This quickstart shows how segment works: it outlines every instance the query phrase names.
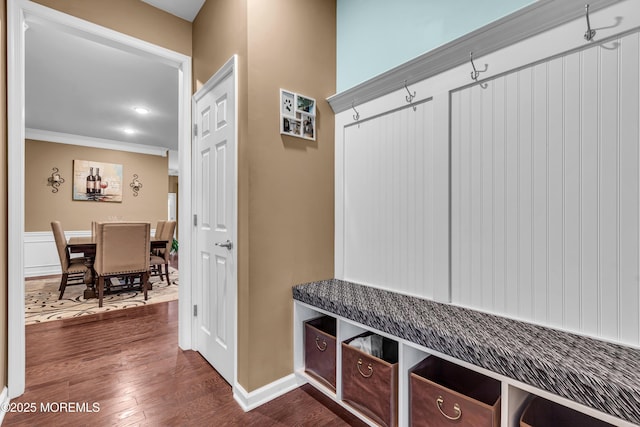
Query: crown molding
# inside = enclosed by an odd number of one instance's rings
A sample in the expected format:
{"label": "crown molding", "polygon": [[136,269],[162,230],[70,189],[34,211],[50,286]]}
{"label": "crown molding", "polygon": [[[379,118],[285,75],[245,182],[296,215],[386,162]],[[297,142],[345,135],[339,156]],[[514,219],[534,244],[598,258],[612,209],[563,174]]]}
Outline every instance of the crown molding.
{"label": "crown molding", "polygon": [[44,141],[72,145],[129,152],[144,154],[154,155],[163,157],[167,156],[168,149],[164,147],[158,147],[140,144],[136,144],[120,141],[97,138],[71,134],[61,133],[37,129],[27,128],[25,131],[25,139]]}
{"label": "crown molding", "polygon": [[[526,39],[585,15],[585,0],[539,0],[511,14],[430,51],[345,91],[332,96],[327,99],[335,114],[356,106],[404,88],[405,80],[408,85],[427,79],[447,70],[461,65],[469,61],[469,53],[473,52],[474,59],[478,58]],[[591,0],[589,4],[590,13],[617,3],[623,0]]]}

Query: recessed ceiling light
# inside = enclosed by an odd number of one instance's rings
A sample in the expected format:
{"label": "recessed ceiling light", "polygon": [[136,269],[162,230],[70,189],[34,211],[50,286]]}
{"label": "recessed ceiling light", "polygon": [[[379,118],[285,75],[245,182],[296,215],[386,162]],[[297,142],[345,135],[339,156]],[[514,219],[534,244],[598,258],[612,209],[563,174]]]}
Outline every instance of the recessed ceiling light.
{"label": "recessed ceiling light", "polygon": [[148,109],[144,107],[135,107],[132,109],[138,113],[138,114],[145,115],[149,113],[149,109]]}
{"label": "recessed ceiling light", "polygon": [[123,128],[124,133],[131,135],[135,133],[135,130],[130,128],[125,128],[124,130]]}

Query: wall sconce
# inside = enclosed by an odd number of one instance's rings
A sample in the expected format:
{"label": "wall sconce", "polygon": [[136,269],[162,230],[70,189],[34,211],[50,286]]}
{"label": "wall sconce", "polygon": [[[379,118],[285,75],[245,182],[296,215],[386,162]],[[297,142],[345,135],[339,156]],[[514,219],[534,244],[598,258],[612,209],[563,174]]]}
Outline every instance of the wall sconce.
{"label": "wall sconce", "polygon": [[52,191],[53,193],[57,193],[60,185],[65,182],[64,178],[62,178],[59,172],[58,168],[55,167],[51,169],[53,170],[53,171],[51,175],[48,179],[48,185],[53,186]]}
{"label": "wall sconce", "polygon": [[143,187],[142,183],[138,180],[138,176],[139,175],[135,174],[133,176],[133,180],[130,184],[131,189],[132,188],[134,197],[137,197],[138,195],[139,190]]}

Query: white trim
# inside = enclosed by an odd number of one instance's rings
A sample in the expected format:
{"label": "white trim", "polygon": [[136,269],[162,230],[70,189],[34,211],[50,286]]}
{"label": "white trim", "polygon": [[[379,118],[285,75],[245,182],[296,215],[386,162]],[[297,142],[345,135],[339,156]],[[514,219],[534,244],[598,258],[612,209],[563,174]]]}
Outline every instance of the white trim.
{"label": "white trim", "polygon": [[[336,114],[350,109],[353,102],[356,106],[399,90],[404,91],[404,81],[411,87],[414,83],[427,79],[461,65],[469,63],[469,53],[473,52],[474,61],[482,69],[481,57],[571,21],[584,16],[584,0],[539,0],[528,6],[413,59],[356,86],[334,95],[327,99]],[[590,13],[619,2],[621,0],[590,0]],[[469,77],[469,72],[465,72],[465,76]],[[599,34],[594,41],[600,39]]]}
{"label": "white trim", "polygon": [[[8,394],[10,398],[21,395],[25,388],[25,340],[24,299],[24,222],[25,206],[24,155],[25,123],[24,117],[25,105],[25,48],[24,27],[25,21],[37,21],[60,30],[169,65],[179,70],[179,140],[181,167],[186,171],[190,166],[190,142],[191,57],[182,54],[57,11],[27,0],[9,0],[7,6],[7,94],[8,138],[8,179],[10,183],[8,193],[8,359]],[[179,344],[184,349],[190,348],[191,325],[188,311],[184,312],[184,304],[190,304],[191,285],[190,274],[187,267],[191,254],[186,244],[179,259],[183,267],[179,272],[181,285],[179,291],[180,304],[179,327]],[[190,174],[181,174],[180,179],[181,190],[178,210],[189,218],[191,212],[190,199],[191,183]],[[183,239],[189,240],[191,236],[189,221],[181,221],[180,234]]]}
{"label": "white trim", "polygon": [[[191,189],[192,185],[191,174],[187,172],[191,170],[191,128],[192,63],[190,58],[186,59],[179,70],[179,129],[178,133],[179,139],[179,178],[178,211],[183,220],[178,222],[179,235],[182,240],[191,241],[193,237],[191,224],[192,206]],[[179,282],[184,284],[179,287],[179,306],[178,343],[179,347],[185,350],[192,348],[192,325],[191,320],[192,286],[191,280],[193,266],[191,262],[192,254],[189,244],[180,248],[179,267]]]}
{"label": "white trim", "polygon": [[232,217],[233,225],[232,241],[235,242],[236,251],[235,252],[235,289],[233,299],[236,310],[236,314],[234,317],[233,334],[234,338],[233,349],[235,358],[234,367],[234,387],[238,382],[238,315],[239,311],[238,302],[238,284],[239,268],[238,257],[239,252],[237,248],[240,246],[238,240],[238,222],[239,184],[238,176],[239,170],[239,166],[238,162],[239,156],[239,134],[238,130],[239,122],[239,116],[238,111],[239,99],[238,94],[239,88],[238,67],[239,55],[234,55],[225,65],[232,61],[232,70],[234,82],[234,110],[232,113],[234,116],[234,123],[233,136],[235,143],[234,155],[235,159],[234,168],[235,172],[234,177],[234,186],[235,190],[234,199],[234,213]]}
{"label": "white trim", "polygon": [[161,147],[138,144],[106,139],[89,137],[78,135],[62,133],[37,129],[27,128],[25,131],[25,138],[27,139],[87,147],[122,151],[160,156],[165,158],[169,149],[165,147]]}
{"label": "white trim", "polygon": [[[0,408],[7,408],[10,402],[10,400],[8,396],[8,388],[6,387],[5,386],[0,394]],[[0,425],[2,424],[6,411],[1,409],[0,410]]]}
{"label": "white trim", "polygon": [[307,382],[305,380],[294,373],[292,373],[273,382],[257,389],[251,392],[247,392],[239,383],[234,384],[233,391],[233,397],[245,412],[249,411],[293,390]]}
{"label": "white trim", "polygon": [[7,7],[8,30],[7,39],[7,70],[8,162],[8,180],[10,184],[8,190],[8,305],[8,358],[7,381],[9,398],[23,394],[25,387],[25,351],[24,293],[23,278],[24,250],[23,242],[25,193],[24,176],[24,99],[25,41],[23,28],[24,22],[23,10],[17,0],[9,0]]}

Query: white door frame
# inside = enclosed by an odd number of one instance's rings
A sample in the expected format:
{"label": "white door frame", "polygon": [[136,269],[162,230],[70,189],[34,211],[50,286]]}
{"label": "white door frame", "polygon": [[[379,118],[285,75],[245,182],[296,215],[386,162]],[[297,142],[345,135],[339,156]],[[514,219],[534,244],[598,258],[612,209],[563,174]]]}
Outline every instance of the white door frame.
{"label": "white door frame", "polygon": [[[191,57],[182,54],[77,18],[26,0],[7,0],[7,42],[8,188],[8,376],[8,397],[12,398],[21,395],[25,388],[25,329],[24,306],[24,240],[25,192],[25,150],[24,146],[25,132],[25,39],[23,29],[27,20],[38,20],[61,30],[139,55],[159,61],[176,68],[179,74],[179,165],[181,172],[179,178],[180,191],[178,204],[182,220],[179,225],[179,236],[187,242],[192,240],[191,172],[191,163]],[[191,246],[181,245],[179,261],[179,346],[183,349],[192,349],[191,288]]]}
{"label": "white door frame", "polygon": [[[231,74],[233,83],[234,108],[232,112],[234,125],[232,131],[234,142],[234,167],[235,173],[233,178],[234,194],[232,206],[233,210],[230,221],[232,229],[231,240],[237,247],[238,237],[238,123],[238,86],[237,55],[233,55],[192,97],[192,111],[196,111],[196,103],[214,87],[221,82]],[[235,395],[238,389],[237,374],[238,362],[237,341],[238,343],[237,332],[238,307],[237,302],[238,274],[237,249],[235,249],[236,253],[235,272],[235,281],[229,285],[229,299],[233,306],[233,320],[232,327],[234,364],[233,373],[232,390]],[[196,241],[196,235],[197,227],[190,221],[193,238],[190,241],[192,254],[197,254]],[[191,164],[191,180],[195,182],[196,166]],[[192,316],[191,331],[196,331],[197,318]],[[192,198],[195,206],[196,190],[196,185],[192,185]],[[196,124],[195,113],[192,118],[194,127]],[[196,136],[193,134],[193,144],[196,144]],[[197,161],[195,155],[191,162]],[[196,269],[194,261],[192,268]]]}

